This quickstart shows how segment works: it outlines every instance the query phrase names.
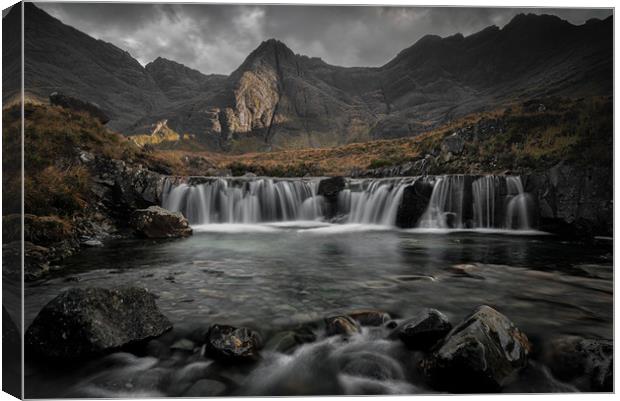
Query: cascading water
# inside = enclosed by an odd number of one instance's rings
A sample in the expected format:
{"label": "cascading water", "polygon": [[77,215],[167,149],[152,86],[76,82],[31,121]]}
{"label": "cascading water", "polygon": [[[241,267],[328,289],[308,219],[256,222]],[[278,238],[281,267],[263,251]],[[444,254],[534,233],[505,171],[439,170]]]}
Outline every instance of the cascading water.
{"label": "cascading water", "polygon": [[412,179],[398,179],[396,180],[384,179],[382,180],[363,180],[362,182],[350,184],[351,189],[345,189],[339,193],[337,205],[339,213],[347,215],[346,223],[375,224],[391,226],[396,225],[396,216],[399,205],[401,201],[404,188],[412,183]]}
{"label": "cascading water", "polygon": [[228,223],[254,223],[297,220],[313,220],[323,216],[324,198],[316,195],[318,180],[277,180],[266,178],[262,178],[251,180],[233,180],[219,178],[195,185],[189,185],[183,182],[174,188],[169,180],[165,183],[163,198],[163,207],[169,210],[182,212],[191,224]]}
{"label": "cascading water", "polygon": [[508,199],[506,216],[505,227],[511,229],[530,229],[530,221],[531,199],[529,194],[525,192],[520,177],[506,177],[507,195]]}
{"label": "cascading water", "polygon": [[420,219],[418,226],[425,228],[497,228],[526,230],[531,229],[531,198],[524,190],[520,177],[512,176],[477,176],[442,176],[437,178],[427,209]]}
{"label": "cascading water", "polygon": [[451,176],[347,180],[346,187],[339,192],[336,199],[327,199],[317,193],[321,179],[227,178],[199,179],[193,178],[181,183],[171,178],[166,181],[162,195],[163,206],[169,210],[182,212],[192,224],[235,223],[261,223],[306,220],[325,220],[368,225],[396,226],[400,207],[406,200],[403,196],[406,189],[420,179],[427,186],[432,185],[432,193],[422,206],[426,208],[417,221],[417,228],[473,228],[530,229],[532,218],[532,202],[529,194],[525,193],[520,177],[451,175]]}
{"label": "cascading water", "polygon": [[464,176],[447,176],[445,177],[440,177],[434,185],[432,194],[427,209],[420,220],[418,226],[424,228],[463,228],[463,207],[465,187],[464,186]]}

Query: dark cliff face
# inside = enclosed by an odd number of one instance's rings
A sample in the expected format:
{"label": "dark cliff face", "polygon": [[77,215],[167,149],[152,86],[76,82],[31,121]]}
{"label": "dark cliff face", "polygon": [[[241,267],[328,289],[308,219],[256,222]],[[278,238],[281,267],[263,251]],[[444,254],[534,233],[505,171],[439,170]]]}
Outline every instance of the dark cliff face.
{"label": "dark cliff face", "polygon": [[[119,129],[124,128],[139,117],[166,105],[166,98],[153,79],[138,62],[128,53],[109,43],[95,39],[57,20],[30,3],[25,3],[24,10],[25,60],[24,83],[27,94],[46,99],[53,92],[58,91],[96,104],[112,117],[110,126]],[[20,16],[16,8],[5,17],[4,21],[19,20]],[[10,96],[7,92],[3,97]],[[19,87],[12,90],[18,91]]]}
{"label": "dark cliff face", "polygon": [[504,28],[490,27],[467,37],[459,34],[444,38],[427,35],[380,68],[347,68],[332,66],[319,59],[294,54],[285,44],[273,39],[264,42],[229,76],[203,74],[172,61],[159,58],[144,68],[127,53],[110,44],[96,40],[60,22],[30,4],[26,10],[26,90],[44,97],[58,90],[97,104],[112,117],[111,126],[128,134],[147,133],[158,121],[167,120],[167,126],[181,134],[190,134],[198,145],[217,150],[244,151],[329,146],[372,139],[414,136],[431,128],[468,114],[493,108],[513,100],[544,95],[582,96],[611,94],[613,77],[612,19],[592,20],[581,26],[575,26],[554,16],[518,15]]}

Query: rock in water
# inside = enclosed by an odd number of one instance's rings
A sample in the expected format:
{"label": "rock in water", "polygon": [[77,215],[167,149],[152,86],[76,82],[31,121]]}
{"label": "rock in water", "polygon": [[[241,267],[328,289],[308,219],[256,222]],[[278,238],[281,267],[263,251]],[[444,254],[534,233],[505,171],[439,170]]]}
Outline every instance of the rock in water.
{"label": "rock in water", "polygon": [[377,310],[357,310],[352,312],[348,313],[348,316],[352,318],[356,321],[363,326],[380,326],[391,319],[390,315],[385,312]]}
{"label": "rock in water", "polygon": [[71,289],[62,293],[47,304],[39,313],[26,332],[25,341],[27,350],[48,358],[71,359],[79,359],[112,351],[127,345],[136,343],[159,336],[173,326],[159,310],[151,293],[141,288],[132,287],[113,290],[99,288]]}
{"label": "rock in water", "polygon": [[422,179],[418,179],[411,185],[405,187],[403,191],[402,198],[397,211],[396,222],[396,226],[403,228],[410,228],[415,227],[427,208],[433,191],[433,185],[430,183],[422,181]]}
{"label": "rock in water", "polygon": [[329,200],[333,200],[337,198],[338,193],[344,189],[346,185],[346,180],[342,176],[333,177],[321,180],[318,187],[317,194],[323,196]]}
{"label": "rock in water", "polygon": [[339,335],[343,335],[347,336],[359,333],[361,332],[361,328],[357,321],[353,320],[350,316],[340,315],[342,316],[334,316],[326,318],[325,321],[326,326],[325,329],[327,336]]}
{"label": "rock in water", "polygon": [[213,325],[208,332],[206,344],[209,353],[214,357],[224,361],[228,361],[232,362],[236,361],[251,360],[258,357],[262,341],[258,333],[249,329],[223,325]]}
{"label": "rock in water", "polygon": [[192,235],[192,230],[186,218],[179,212],[171,212],[158,206],[152,206],[148,208],[136,210],[133,215],[132,224],[138,234],[148,238],[169,238],[186,237]]}
{"label": "rock in water", "polygon": [[531,346],[525,334],[520,331],[509,319],[491,307],[483,305],[450,332],[439,348],[420,363],[420,368],[430,381],[432,385],[438,389],[461,393],[492,392],[498,391],[514,377],[518,371],[526,365]]}
{"label": "rock in water", "polygon": [[426,309],[414,317],[406,321],[401,324],[390,334],[389,338],[394,339],[399,338],[409,349],[422,350],[428,350],[445,337],[451,330],[452,326],[447,317],[442,313],[435,309]]}
{"label": "rock in water", "polygon": [[574,336],[569,336],[556,339],[550,342],[545,348],[543,359],[545,363],[551,370],[554,376],[561,380],[573,384],[582,391],[590,392],[594,391],[613,392],[613,340],[585,339]]}

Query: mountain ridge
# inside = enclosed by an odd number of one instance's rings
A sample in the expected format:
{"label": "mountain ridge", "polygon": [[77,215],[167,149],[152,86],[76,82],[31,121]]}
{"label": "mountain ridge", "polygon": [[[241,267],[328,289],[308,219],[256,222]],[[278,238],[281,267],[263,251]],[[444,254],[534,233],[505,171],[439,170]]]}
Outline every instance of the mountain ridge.
{"label": "mountain ridge", "polygon": [[25,66],[26,90],[44,98],[54,91],[60,91],[97,104],[113,118],[109,126],[129,135],[149,133],[160,122],[166,119],[168,127],[206,149],[239,152],[261,150],[331,146],[374,139],[413,136],[458,117],[517,99],[554,94],[577,96],[610,95],[613,81],[612,16],[575,25],[551,15],[519,14],[502,28],[491,26],[467,36],[457,34],[446,37],[426,35],[379,67],[344,67],[331,65],[318,58],[297,54],[276,38],[263,41],[230,75],[206,74],[160,56],[143,67],[127,52],[109,43],[95,39],[59,21],[30,3],[25,4],[26,61]]}

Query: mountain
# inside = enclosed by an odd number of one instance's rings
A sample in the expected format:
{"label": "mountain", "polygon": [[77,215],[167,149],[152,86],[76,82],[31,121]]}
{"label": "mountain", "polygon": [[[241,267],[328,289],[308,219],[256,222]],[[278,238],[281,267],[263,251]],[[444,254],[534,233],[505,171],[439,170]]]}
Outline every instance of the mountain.
{"label": "mountain", "polygon": [[[26,92],[31,96],[47,99],[50,93],[58,91],[95,103],[109,114],[112,120],[108,125],[112,128],[122,130],[142,116],[167,106],[167,99],[151,75],[128,53],[109,43],[95,39],[55,19],[29,2],[24,2],[24,84]],[[12,23],[20,18],[19,2],[4,18],[4,23]],[[3,99],[19,90],[19,87],[9,87],[3,95]]]}
{"label": "mountain", "polygon": [[374,68],[348,68],[329,65],[320,59],[296,54],[283,43],[274,39],[265,41],[229,76],[203,74],[173,61],[159,58],[143,67],[127,53],[110,44],[92,38],[54,19],[30,3],[26,3],[26,90],[44,98],[52,91],[61,91],[97,104],[113,118],[110,125],[128,135],[148,133],[165,123],[167,128],[191,139],[191,145],[216,150],[248,151],[328,146],[374,139],[412,136],[471,113],[487,110],[519,100],[552,95],[575,97],[613,94],[613,17],[576,26],[551,15],[519,15],[502,28],[493,26],[466,37],[460,34],[444,38],[427,35],[383,66]]}

